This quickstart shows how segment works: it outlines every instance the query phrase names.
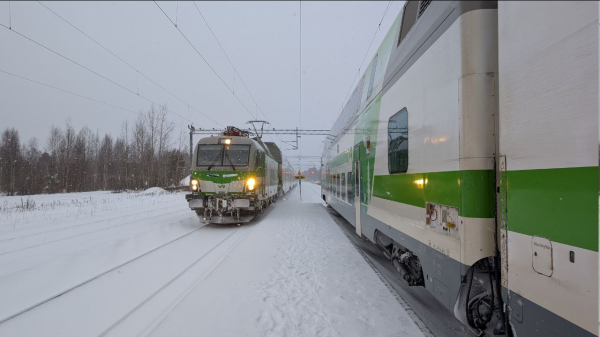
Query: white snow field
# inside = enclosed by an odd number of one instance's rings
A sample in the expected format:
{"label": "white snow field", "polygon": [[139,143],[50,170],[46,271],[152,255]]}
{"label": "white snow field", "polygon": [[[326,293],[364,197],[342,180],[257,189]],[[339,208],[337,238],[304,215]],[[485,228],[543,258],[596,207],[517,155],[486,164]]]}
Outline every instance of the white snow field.
{"label": "white snow field", "polygon": [[376,336],[424,336],[421,331],[395,297],[332,220],[320,200],[319,186],[304,183],[301,200],[298,186],[251,223],[240,226],[204,225],[187,207],[183,193],[172,194],[154,190],[149,193],[114,193],[102,192],[32,196],[36,208],[22,209],[20,197],[0,197],[0,274],[0,336]]}

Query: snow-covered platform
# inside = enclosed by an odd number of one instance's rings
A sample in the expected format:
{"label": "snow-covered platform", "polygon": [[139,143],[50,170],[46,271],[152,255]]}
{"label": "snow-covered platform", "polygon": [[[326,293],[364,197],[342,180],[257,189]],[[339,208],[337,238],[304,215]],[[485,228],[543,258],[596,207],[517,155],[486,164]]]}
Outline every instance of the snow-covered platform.
{"label": "snow-covered platform", "polygon": [[141,198],[131,198],[137,207],[117,206],[78,219],[70,218],[48,223],[36,218],[37,223],[0,230],[0,336],[100,336],[420,336],[424,335],[394,296],[331,218],[321,201],[318,186],[304,183],[301,200],[298,186],[251,223],[241,226],[204,225],[187,207],[182,193],[146,196],[157,202],[158,206]]}

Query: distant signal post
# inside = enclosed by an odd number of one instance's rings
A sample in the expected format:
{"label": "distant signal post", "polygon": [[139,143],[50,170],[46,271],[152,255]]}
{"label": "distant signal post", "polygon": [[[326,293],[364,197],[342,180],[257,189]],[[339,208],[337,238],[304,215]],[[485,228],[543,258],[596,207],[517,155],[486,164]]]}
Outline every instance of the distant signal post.
{"label": "distant signal post", "polygon": [[302,189],[301,186],[302,186],[301,182],[304,178],[305,180],[305,176],[301,174],[301,171],[299,170],[297,175],[294,176],[295,180],[299,180],[300,192],[300,197],[302,193],[301,194]]}

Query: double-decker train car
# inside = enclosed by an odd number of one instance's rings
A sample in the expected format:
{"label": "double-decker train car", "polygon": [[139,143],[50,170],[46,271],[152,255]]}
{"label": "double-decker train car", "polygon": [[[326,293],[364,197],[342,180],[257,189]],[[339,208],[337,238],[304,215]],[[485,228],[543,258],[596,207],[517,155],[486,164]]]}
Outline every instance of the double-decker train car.
{"label": "double-decker train car", "polygon": [[450,2],[408,1],[393,24],[331,130],[334,137],[323,150],[322,198],[356,228],[356,234],[373,242],[389,258],[407,284],[425,287],[436,299],[466,325],[489,334],[521,336],[598,336],[598,327],[598,149],[598,2]]}
{"label": "double-decker train car", "polygon": [[261,212],[281,195],[290,189],[294,184],[284,172],[291,171],[288,162],[283,160],[281,152],[275,143],[262,142],[260,137],[250,138],[248,132],[232,127],[228,127],[221,135],[202,138],[197,144],[193,153],[190,180],[191,193],[186,196],[190,209],[194,210],[204,220],[211,223],[238,223],[250,221],[256,214]]}

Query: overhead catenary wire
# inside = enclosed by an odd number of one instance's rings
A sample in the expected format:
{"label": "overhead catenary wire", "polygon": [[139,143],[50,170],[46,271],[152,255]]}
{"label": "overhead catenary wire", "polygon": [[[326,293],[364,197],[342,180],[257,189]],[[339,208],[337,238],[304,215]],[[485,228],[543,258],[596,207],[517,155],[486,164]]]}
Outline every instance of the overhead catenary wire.
{"label": "overhead catenary wire", "polygon": [[188,43],[196,52],[205,63],[211,70],[227,88],[237,100],[245,109],[252,117],[254,117],[250,111],[247,107],[241,100],[232,90],[232,89],[205,58],[198,50],[180,28],[176,26],[174,22],[158,4],[155,0],[154,3],[160,10],[164,15],[173,25],[182,36]]}
{"label": "overhead catenary wire", "polygon": [[265,119],[268,119],[264,112],[250,91],[242,78],[231,60],[214,32],[202,13],[195,2],[196,1],[192,1],[202,19],[207,26],[213,37],[215,39],[221,50],[224,54],[229,63],[234,70],[234,74],[237,74],[237,77],[240,81],[246,90],[249,94],[255,104]]}
{"label": "overhead catenary wire", "polygon": [[348,98],[350,93],[354,87],[354,83],[360,74],[363,64],[370,50],[375,38],[380,30],[381,26],[385,17],[387,13],[391,7],[392,1],[389,1],[382,15],[382,17],[373,36],[365,53],[360,63],[356,74],[351,84],[347,93],[342,101],[340,110],[338,113],[338,118]]}
{"label": "overhead catenary wire", "polygon": [[139,115],[142,115],[143,113],[129,109],[109,103],[93,98],[73,92],[65,89],[35,80],[10,72],[0,69],[0,73],[2,73],[33,83],[53,89],[59,91],[81,98],[95,102],[101,104],[132,113]]}
{"label": "overhead catenary wire", "polygon": [[[231,60],[229,56],[222,45],[220,41],[217,37],[212,28],[195,2],[196,1],[192,1],[198,13],[204,22],[223,53],[225,57],[233,69],[234,73],[234,87],[235,85],[235,80],[238,79],[246,90],[250,96],[254,103],[257,109],[263,116],[267,121],[268,119],[262,108],[257,102],[251,91],[249,89],[239,72]],[[283,143],[278,134],[276,136],[278,140]],[[253,118],[258,119],[257,112]],[[235,92],[235,86],[232,91]],[[273,139],[274,141],[273,137],[269,136]]]}
{"label": "overhead catenary wire", "polygon": [[[60,53],[52,49],[13,29],[9,29],[9,27],[1,23],[0,26],[5,28],[14,33],[41,47],[70,62],[77,65],[82,68],[95,75],[137,96],[155,105],[159,106],[160,105],[146,97],[142,95],[139,95],[134,91],[126,87],[103,75]],[[192,121],[170,110],[165,107],[166,111],[175,115],[191,123],[193,123]]]}
{"label": "overhead catenary wire", "polygon": [[[140,75],[148,80],[158,87],[200,114],[215,123],[216,125],[223,126],[209,116],[203,113],[170,91],[165,88],[161,85],[135,67],[99,42],[93,38],[76,26],[40,1],[37,2],[44,7],[49,11],[73,28],[100,47],[136,72],[137,76]],[[139,77],[137,80],[137,93],[139,96]]]}

